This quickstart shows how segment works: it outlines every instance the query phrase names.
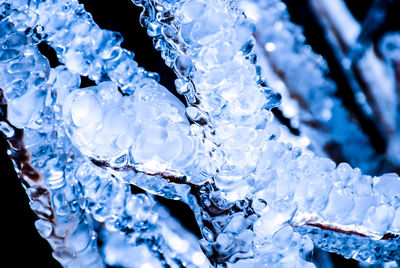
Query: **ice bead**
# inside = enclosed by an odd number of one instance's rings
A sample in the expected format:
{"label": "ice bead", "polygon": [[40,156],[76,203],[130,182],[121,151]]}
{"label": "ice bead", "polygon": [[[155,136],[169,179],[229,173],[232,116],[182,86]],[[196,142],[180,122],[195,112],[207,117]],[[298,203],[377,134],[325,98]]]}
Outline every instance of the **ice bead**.
{"label": "ice bead", "polygon": [[383,195],[394,196],[400,196],[400,179],[397,174],[393,173],[388,173],[374,179],[374,189]]}
{"label": "ice bead", "polygon": [[293,216],[293,212],[291,210],[283,211],[278,211],[274,209],[270,208],[267,208],[267,211],[263,213],[261,218],[256,221],[254,225],[254,231],[257,236],[267,238],[265,237],[269,237],[273,235],[280,229],[284,226],[284,224],[289,222]]}
{"label": "ice bead", "polygon": [[12,138],[10,137],[14,136],[15,132],[13,128],[8,124],[2,121],[0,123],[0,132],[4,134],[7,138]]}
{"label": "ice bead", "polygon": [[90,124],[95,124],[102,120],[102,115],[103,113],[99,103],[95,95],[90,93],[86,94],[84,93],[81,95],[77,96],[74,100],[71,105],[71,115],[73,124],[78,127],[82,127],[86,126]]}
{"label": "ice bead", "polygon": [[339,218],[345,219],[350,213],[353,210],[354,206],[354,201],[352,197],[347,191],[339,190],[334,190],[330,193],[329,197],[329,201],[326,208],[325,207],[324,214],[329,218],[334,218],[341,217]]}
{"label": "ice bead", "polygon": [[363,196],[359,197],[355,197],[354,202],[355,202],[355,206],[350,217],[355,219],[353,220],[355,224],[359,224],[363,222],[363,221],[366,216],[368,210],[372,207],[376,206],[378,203],[377,197],[375,196]]}
{"label": "ice bead", "polygon": [[188,23],[192,21],[197,18],[203,14],[206,8],[206,3],[205,3],[202,1],[195,0],[191,0],[189,1],[185,1],[184,5],[182,7],[183,21],[184,23]]}
{"label": "ice bead", "polygon": [[70,91],[74,89],[79,88],[81,81],[80,76],[79,74],[70,72],[65,66],[61,65],[60,65],[50,71],[49,82],[53,84],[55,89],[56,89],[57,95],[57,102],[62,105],[65,101],[66,96],[68,95]]}
{"label": "ice bead", "polygon": [[77,73],[80,73],[84,75],[88,75],[88,70],[86,60],[83,54],[82,53],[71,50],[66,53],[65,58],[65,65],[66,65],[68,69]]}
{"label": "ice bead", "polygon": [[189,78],[191,77],[193,70],[193,64],[190,58],[190,57],[182,55],[183,56],[179,56],[176,58],[174,67],[175,69],[182,77]]}
{"label": "ice bead", "polygon": [[43,109],[46,95],[45,96],[46,92],[42,89],[36,89],[38,90],[33,89],[28,92],[21,97],[13,100],[9,102],[8,109],[8,116],[10,121],[17,127],[21,128],[25,126],[33,123],[33,121],[38,119],[40,114],[41,109]]}
{"label": "ice bead", "polygon": [[378,206],[370,207],[366,213],[365,222],[367,225],[369,227],[376,233],[383,236],[387,230],[388,230],[392,223],[394,215],[394,209],[391,207],[387,205],[382,205]]}
{"label": "ice bead", "polygon": [[293,232],[293,228],[289,226],[285,226],[283,227],[273,235],[273,241],[276,246],[280,249],[283,250],[289,247],[291,242],[292,242]]}
{"label": "ice bead", "polygon": [[45,238],[49,237],[53,229],[53,227],[51,223],[47,221],[40,219],[35,222],[35,226],[41,236]]}

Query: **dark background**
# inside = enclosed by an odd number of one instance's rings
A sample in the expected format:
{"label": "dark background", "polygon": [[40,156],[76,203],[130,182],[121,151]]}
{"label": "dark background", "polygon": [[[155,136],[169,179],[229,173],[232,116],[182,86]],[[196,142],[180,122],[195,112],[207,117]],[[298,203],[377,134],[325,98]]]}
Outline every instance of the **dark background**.
{"label": "dark background", "polygon": [[[12,165],[6,154],[6,145],[2,136],[0,142],[0,177],[2,181],[1,188],[2,197],[1,208],[2,235],[1,266],[7,263],[13,263],[12,267],[61,267],[51,256],[51,249],[46,241],[40,237],[34,226],[35,214],[30,210],[27,197],[21,184],[13,171]],[[153,49],[152,41],[147,35],[145,30],[140,27],[138,19],[141,9],[134,6],[129,0],[109,1],[82,0],[86,10],[92,14],[95,21],[102,28],[120,32],[124,38],[122,46],[134,52],[136,61],[147,70],[159,73],[161,78],[160,83],[173,91],[175,75],[163,62],[159,53]],[[305,27],[305,33],[308,42],[316,52],[321,54],[327,59],[333,78],[343,90],[339,94],[349,108],[352,108],[352,98],[346,91],[346,84],[343,80],[339,66],[335,61],[315,18],[307,5],[307,0],[283,0],[287,5],[293,21]],[[198,234],[198,228],[195,224],[193,216],[189,210],[177,202],[162,200],[168,207],[174,215],[178,216],[184,225]],[[389,12],[386,22],[381,30],[377,32],[375,38],[379,37],[384,32],[388,30],[399,29],[399,21],[395,13],[400,11],[398,3]],[[356,18],[362,21],[372,0],[357,1],[347,0],[348,4]],[[357,262],[346,260],[336,255],[331,255],[336,267],[358,267]],[[40,49],[50,60],[53,66],[58,64],[52,51],[42,44]],[[82,85],[90,84],[90,80],[84,79]],[[371,130],[372,139],[380,137],[374,137],[374,131]],[[386,146],[380,143],[376,146]]]}

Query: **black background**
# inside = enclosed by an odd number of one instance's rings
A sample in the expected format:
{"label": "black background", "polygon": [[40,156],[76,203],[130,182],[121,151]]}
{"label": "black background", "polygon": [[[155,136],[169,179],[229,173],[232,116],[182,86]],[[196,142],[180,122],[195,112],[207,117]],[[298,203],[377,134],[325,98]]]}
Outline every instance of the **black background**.
{"label": "black background", "polygon": [[[33,225],[36,217],[29,207],[27,197],[13,170],[12,165],[6,154],[6,146],[3,138],[0,138],[0,172],[1,184],[0,189],[2,198],[1,205],[1,221],[2,225],[1,232],[2,236],[1,243],[2,247],[1,252],[2,259],[0,265],[2,267],[61,267],[51,256],[51,249],[46,241],[40,237]],[[145,30],[140,27],[138,20],[141,9],[134,6],[129,0],[109,1],[82,0],[86,10],[92,14],[95,21],[102,28],[120,32],[124,38],[122,46],[134,52],[136,61],[147,70],[159,73],[161,78],[160,82],[170,90],[174,90],[173,82],[175,78],[175,74],[165,66],[159,55],[152,47],[152,41],[147,35]],[[323,55],[328,61],[334,80],[343,88],[347,88],[342,79],[338,66],[333,59],[332,54],[314,17],[307,5],[307,0],[285,0],[292,18],[297,23],[305,27],[305,34],[309,43],[315,51]],[[184,225],[198,233],[198,229],[189,210],[177,202],[162,200],[169,208],[173,214],[179,216]],[[362,20],[372,0],[356,1],[348,0],[348,4],[357,19]],[[400,10],[396,4],[390,11],[383,31],[377,33],[377,38],[384,31],[391,29],[400,29],[396,15]],[[346,260],[339,256],[333,255],[334,267],[358,267],[354,261]],[[53,66],[57,63],[51,50],[42,45],[41,50],[50,60]],[[345,90],[339,93],[350,109],[352,104],[351,98]],[[91,82],[84,79],[82,87]],[[372,139],[376,138],[372,135]]]}

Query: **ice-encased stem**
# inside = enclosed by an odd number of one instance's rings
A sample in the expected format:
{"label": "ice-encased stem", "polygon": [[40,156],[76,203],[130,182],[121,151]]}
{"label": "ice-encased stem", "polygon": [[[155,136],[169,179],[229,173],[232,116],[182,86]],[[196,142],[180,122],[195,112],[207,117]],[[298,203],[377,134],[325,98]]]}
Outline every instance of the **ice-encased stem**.
{"label": "ice-encased stem", "polygon": [[[47,97],[45,93],[40,97],[34,112],[43,114],[47,120],[53,120],[58,129],[43,129],[41,135],[59,136],[53,141],[60,154],[67,154],[70,162],[65,168],[64,176],[74,183],[79,190],[79,185],[83,185],[83,192],[79,192],[79,201],[74,204],[90,212],[97,221],[105,221],[108,228],[124,232],[130,239],[130,243],[134,245],[146,244],[157,255],[155,259],[161,258],[161,264],[170,265],[190,264],[193,253],[197,255],[197,265],[202,260],[199,248],[193,245],[193,239],[187,231],[179,230],[186,241],[185,247],[178,250],[182,255],[177,259],[176,247],[171,240],[180,241],[167,226],[174,226],[176,232],[181,227],[172,219],[167,219],[165,216],[155,224],[158,215],[155,209],[161,209],[145,195],[131,196],[129,185],[125,182],[120,182],[110,174],[89,163],[77,150],[73,148],[64,132],[62,121],[57,121],[66,95],[71,91],[79,86],[79,75],[67,71],[68,66],[74,72],[77,67],[85,69],[85,66],[75,64],[74,59],[69,58],[69,64],[50,70],[46,61],[46,83],[50,71],[51,75],[50,82],[45,85],[49,87],[46,103],[50,101],[52,107],[41,108],[40,101]],[[101,49],[95,49],[91,47],[75,48],[76,43],[71,43],[60,38],[61,44],[56,42],[58,50],[73,52],[85,57],[96,57],[101,61],[106,53],[112,50],[111,54],[117,50],[122,40],[109,39],[103,36],[105,41],[110,42],[109,46]],[[78,21],[73,15],[69,22],[63,26],[57,23],[57,30],[62,32],[61,27],[74,27],[69,23],[74,22],[80,25],[90,24],[92,36],[103,33],[111,35],[109,31],[103,31],[98,28],[91,19],[90,15],[86,13],[82,14],[82,7],[78,5],[72,14],[79,14],[88,21]],[[120,73],[119,65],[124,65],[134,66],[138,64],[130,57],[118,57],[121,55],[114,55],[118,59],[109,66],[104,66],[105,73],[110,72],[121,84],[128,71]],[[131,83],[123,83],[124,87],[138,84],[148,75],[142,70],[135,69],[129,77]],[[34,125],[41,116],[34,113],[26,113],[25,117],[31,114],[33,118],[20,119],[18,123],[22,128],[25,124]],[[50,14],[45,12],[46,3],[42,3],[45,7],[38,5],[41,10],[38,23],[49,17],[55,18]],[[29,20],[20,20],[21,33],[23,37],[23,27],[31,26],[37,28],[41,25],[29,24]],[[28,14],[38,11],[34,9],[26,9],[23,5],[21,15]],[[11,98],[16,93],[16,88],[10,87],[7,92]],[[48,39],[52,39],[54,32],[42,32]],[[32,134],[31,142],[37,142],[38,135]],[[63,11],[62,6],[66,5],[66,1],[60,1],[59,6]],[[39,225],[42,229],[47,226],[40,220]],[[50,29],[54,26],[54,22],[45,25]],[[55,91],[50,90],[50,84],[55,84]],[[89,73],[90,78],[95,78],[96,73]],[[50,167],[46,172],[50,174],[53,172]],[[68,251],[60,252],[68,257]],[[81,75],[89,75],[81,70]],[[16,77],[8,77],[12,82]],[[35,144],[36,148],[43,149],[39,145]],[[75,266],[80,264],[75,259]],[[14,110],[20,108],[13,105]],[[55,256],[60,255],[58,249]],[[69,255],[73,257],[74,253],[72,251]],[[122,53],[129,54],[125,49]],[[50,199],[49,206],[54,202]],[[82,261],[80,266],[86,266]],[[99,264],[92,264],[98,268]],[[118,95],[117,89],[113,88]],[[61,57],[65,54],[59,53]],[[80,167],[75,165],[81,163]],[[82,34],[78,29],[77,33]],[[14,34],[11,29],[10,34]],[[73,31],[68,32],[73,35]],[[61,49],[62,45],[67,45]],[[64,266],[66,261],[62,261]]]}
{"label": "ice-encased stem", "polygon": [[281,106],[283,112],[301,131],[300,135],[305,135],[311,142],[311,150],[320,156],[328,156],[337,163],[342,162],[348,162],[352,165],[360,168],[364,172],[368,174],[383,173],[379,168],[383,166],[389,166],[375,150],[366,136],[357,124],[353,121],[340,100],[336,96],[337,86],[329,77],[329,70],[327,64],[321,56],[314,53],[309,46],[305,44],[305,38],[300,27],[292,23],[284,3],[278,0],[261,1],[238,1],[238,5],[243,8],[246,14],[256,22],[255,40],[259,50],[259,63],[265,71],[270,70],[273,74],[266,73],[266,81],[277,88],[284,97]]}
{"label": "ice-encased stem", "polygon": [[26,27],[33,29],[39,41],[44,41],[54,48],[60,61],[71,71],[90,78],[96,82],[113,80],[120,88],[123,92],[130,93],[134,90],[140,80],[146,77],[152,78],[158,80],[158,74],[146,71],[138,65],[134,59],[134,53],[120,47],[123,40],[122,36],[117,32],[101,29],[93,20],[91,14],[85,11],[84,6],[77,1],[67,1],[63,0],[51,1],[35,1],[24,4],[11,3],[17,8],[21,10],[25,10],[31,17],[36,19],[22,21]]}
{"label": "ice-encased stem", "polygon": [[[251,35],[251,27],[241,28],[243,21],[236,17],[237,11],[224,1],[190,1],[180,2],[145,1],[136,3],[145,8],[141,16],[142,24],[148,28],[148,33],[156,39],[156,48],[161,50],[166,61],[186,83],[177,82],[178,91],[185,93],[194,109],[188,108],[188,116],[195,115],[197,125],[204,125],[205,141],[219,145],[216,150],[211,144],[211,159],[219,159],[208,174],[215,180],[216,185],[229,200],[238,200],[243,196],[264,199],[271,208],[266,211],[259,211],[260,217],[253,226],[260,226],[260,236],[264,235],[262,228],[267,222],[268,217],[279,215],[279,204],[291,207],[296,205],[288,201],[295,197],[299,207],[293,210],[293,221],[290,215],[283,217],[294,226],[300,225],[337,226],[330,231],[342,233],[355,232],[363,235],[357,236],[360,241],[369,236],[382,237],[386,231],[394,232],[395,240],[398,232],[397,219],[399,214],[396,202],[392,203],[392,198],[397,195],[396,191],[388,198],[376,188],[370,186],[385,182],[398,186],[400,182],[397,175],[389,175],[374,179],[365,192],[353,192],[349,189],[357,188],[356,184],[371,181],[370,177],[361,175],[359,170],[343,165],[336,168],[333,162],[324,159],[301,156],[298,150],[287,145],[272,140],[261,144],[260,149],[266,153],[254,158],[258,152],[254,147],[250,149],[253,158],[246,156],[246,149],[241,148],[242,158],[229,158],[236,148],[226,146],[230,138],[243,146],[235,135],[235,129],[241,128],[241,134],[247,128],[254,129],[261,128],[250,120],[241,122],[242,110],[236,110],[237,114],[231,112],[230,108],[240,96],[243,81],[251,83],[255,81],[257,70],[254,65],[246,65],[248,51],[239,52],[246,40],[251,40],[248,34],[242,44],[235,39],[242,30]],[[351,249],[351,256],[359,259],[373,261],[385,261],[391,258],[397,258],[398,243],[391,238],[389,243],[383,243],[390,256],[375,255],[371,251],[373,247],[380,247],[373,238],[367,256],[358,254],[357,249]],[[334,208],[334,202],[343,202],[343,209],[349,213],[355,209],[356,217],[346,223],[345,213]],[[258,164],[254,175],[247,177],[246,166],[242,159],[249,159]],[[249,117],[262,111],[263,104],[250,106],[247,110]],[[372,227],[368,219],[383,216],[384,221]],[[253,86],[253,92],[246,91],[247,101],[260,90]],[[342,246],[336,250],[341,254],[348,255],[348,248]],[[325,243],[327,249],[338,241],[335,237]],[[373,200],[369,204],[360,198],[365,194]],[[223,58],[227,53],[230,66],[223,65]],[[236,165],[240,165],[240,173],[233,173]],[[217,46],[221,44],[230,44],[222,50]],[[240,61],[240,66],[236,66],[232,57]],[[299,186],[294,189],[289,186],[292,182]],[[216,130],[208,135],[208,127]],[[229,172],[224,173],[224,167],[229,167]],[[285,220],[276,225],[284,226]],[[264,96],[257,99],[267,101]],[[235,83],[230,84],[230,79],[234,79]],[[213,21],[208,15],[212,12]],[[227,124],[230,128],[223,131]],[[230,159],[229,166],[224,166]],[[318,224],[312,223],[315,218]],[[223,154],[218,154],[219,148]],[[292,169],[289,163],[294,163]]]}
{"label": "ice-encased stem", "polygon": [[[32,43],[31,39],[21,32],[14,28],[14,24],[6,18],[0,21],[0,28],[5,35],[1,36],[3,46],[0,67],[2,74],[0,81],[1,113],[1,130],[9,144],[9,154],[30,199],[31,207],[39,217],[35,224],[42,237],[46,238],[54,250],[53,255],[64,267],[77,267],[88,266],[105,267],[102,258],[98,251],[96,237],[91,220],[79,206],[79,199],[76,193],[77,186],[75,181],[67,179],[64,172],[69,158],[68,153],[57,151],[57,141],[59,137],[52,137],[54,129],[49,125],[47,120],[52,119],[53,113],[46,113],[44,102],[46,95],[51,92],[51,87],[47,83],[50,68],[47,60],[43,57]],[[12,119],[19,125],[32,119],[30,126],[24,129],[16,128]],[[30,106],[23,108],[26,114],[21,115],[15,114],[21,104]],[[5,12],[17,12],[6,7]],[[8,111],[12,111],[12,117],[8,117]],[[29,100],[34,101],[34,105],[29,104]]]}
{"label": "ice-encased stem", "polygon": [[[337,233],[340,227],[346,232],[355,228],[376,238],[388,230],[396,235],[398,224],[396,204],[393,200],[398,186],[398,177],[390,175],[374,179],[371,184],[375,187],[358,189],[361,180],[369,180],[360,175],[359,170],[353,170],[346,165],[340,166],[335,170],[335,165],[327,160],[302,156],[298,149],[291,146],[274,140],[277,134],[266,121],[269,114],[263,111],[261,117],[251,118],[262,106],[258,97],[261,90],[251,79],[260,80],[257,67],[248,63],[247,59],[241,53],[248,54],[251,42],[246,46],[240,46],[243,37],[251,36],[250,25],[230,13],[225,2],[202,3],[194,9],[189,8],[189,14],[182,13],[188,24],[193,17],[197,19],[190,11],[204,11],[203,4],[216,13],[228,29],[234,28],[241,33],[220,31],[212,32],[216,29],[221,30],[219,24],[209,26],[211,20],[210,13],[200,13],[200,24],[186,25],[185,41],[193,44],[181,43],[180,49],[190,53],[188,57],[176,57],[174,62],[176,70],[184,80],[189,78],[190,82],[181,84],[194,87],[199,103],[194,96],[187,95],[195,109],[188,109],[187,113],[196,124],[191,126],[193,132],[197,131],[203,135],[204,144],[210,143],[209,149],[212,165],[203,172],[205,180],[215,180],[216,184],[208,183],[198,186],[199,182],[192,184],[199,192],[190,192],[190,199],[196,198],[200,204],[193,207],[198,217],[202,215],[210,226],[203,226],[204,241],[203,247],[215,263],[220,263],[240,261],[261,265],[269,265],[277,262],[288,265],[305,264],[298,256],[299,249],[309,253],[309,240],[303,239],[291,229],[298,223],[312,226],[317,224],[309,220],[315,216],[319,227],[332,227],[335,222],[340,222],[332,231]],[[163,195],[163,186],[170,185],[174,178],[160,170],[154,176],[167,181],[161,185],[152,185],[152,190]],[[214,33],[223,37],[229,47],[214,47],[200,55],[202,49],[215,40]],[[247,172],[249,163],[240,163],[241,159],[258,152],[256,159],[256,165],[251,172]],[[373,204],[356,209],[356,203],[363,205],[365,200],[352,200],[365,195],[373,199],[368,201]],[[132,176],[134,165],[131,170],[119,166],[117,171],[127,176],[127,180],[137,175]],[[215,96],[209,89],[219,90],[222,76],[225,87],[220,96]],[[238,84],[247,83],[250,89],[237,96]],[[249,137],[254,138],[254,129],[261,130],[255,135],[256,139],[243,151],[243,146]],[[356,226],[348,223],[347,217],[354,209],[355,215]],[[186,185],[185,179],[196,180],[189,177],[179,177],[174,183]],[[163,34],[170,38],[174,32],[174,27],[164,29]],[[345,210],[344,216],[335,208],[334,203],[340,203],[340,210]],[[276,96],[268,90],[262,100]],[[225,76],[223,66],[228,72],[234,71],[235,76]],[[228,60],[226,65],[220,66],[215,61]],[[174,198],[189,193],[185,191],[175,193]],[[164,55],[172,55],[175,51],[164,50]],[[292,189],[293,180],[299,185],[299,189]],[[115,169],[114,163],[107,163],[110,169]],[[203,78],[219,72],[220,76]],[[330,237],[328,246],[336,242]],[[290,200],[293,196],[300,206]],[[367,209],[366,219],[361,217]],[[234,27],[237,21],[242,27]],[[157,24],[152,30],[157,33]],[[217,67],[212,71],[207,71],[211,67]],[[265,135],[272,140],[265,141]],[[94,161],[101,164],[101,158]],[[193,70],[192,59],[196,62]],[[273,223],[270,219],[279,219]],[[197,62],[200,58],[206,61]],[[171,17],[167,14],[167,22]],[[228,54],[220,54],[221,50]],[[179,87],[183,93],[185,88]],[[204,73],[195,71],[201,69]],[[215,45],[222,45],[216,41]],[[250,256],[255,258],[246,260]],[[95,153],[89,150],[89,154]]]}
{"label": "ice-encased stem", "polygon": [[[391,152],[391,147],[396,146],[400,143],[396,130],[397,111],[399,96],[396,89],[396,84],[395,71],[392,66],[379,57],[373,47],[373,44],[369,41],[374,27],[380,24],[384,18],[382,13],[385,9],[384,6],[372,5],[369,15],[376,14],[380,19],[372,24],[367,22],[363,27],[357,22],[348,9],[344,1],[340,0],[327,1],[325,0],[311,0],[310,5],[319,20],[324,32],[337,60],[345,74],[349,86],[367,118],[368,118],[377,125],[374,126],[387,142],[387,148],[386,157],[391,162],[395,169],[398,169],[399,163],[398,155]],[[386,1],[374,1],[377,3]],[[367,16],[367,20],[372,19]]]}

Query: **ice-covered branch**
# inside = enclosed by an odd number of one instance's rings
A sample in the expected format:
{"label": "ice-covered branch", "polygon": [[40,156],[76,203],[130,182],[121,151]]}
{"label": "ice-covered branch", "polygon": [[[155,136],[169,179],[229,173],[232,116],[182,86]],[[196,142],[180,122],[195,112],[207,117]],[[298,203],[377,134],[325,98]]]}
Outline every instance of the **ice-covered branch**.
{"label": "ice-covered branch", "polygon": [[[70,147],[62,148],[64,144],[58,144],[58,140],[63,137],[52,136],[59,126],[53,111],[45,108],[46,93],[51,92],[51,88],[47,84],[50,67],[47,61],[39,52],[28,38],[8,19],[2,19],[0,23],[2,29],[10,29],[1,37],[3,45],[1,52],[0,68],[2,75],[0,81],[1,129],[9,144],[9,154],[30,199],[31,208],[36,212],[39,217],[35,224],[40,234],[49,241],[54,250],[53,255],[60,263],[67,267],[91,266],[104,267],[103,260],[97,249],[96,237],[91,220],[79,206],[80,198],[76,195],[77,187],[75,181],[65,176],[64,169],[72,152]],[[24,130],[14,127],[14,123],[19,126],[26,124],[30,126]],[[3,12],[13,12],[7,9]]]}
{"label": "ice-covered branch", "polygon": [[[225,197],[232,201],[250,196],[259,190],[263,193],[268,205],[272,207],[284,200],[290,200],[299,193],[300,185],[313,189],[307,179],[301,183],[302,179],[311,178],[318,181],[317,186],[319,194],[325,188],[326,192],[322,210],[327,210],[319,220],[338,221],[338,225],[352,225],[341,223],[344,219],[329,216],[331,207],[328,202],[342,202],[347,205],[342,209],[353,211],[355,199],[361,193],[351,192],[350,185],[333,183],[343,175],[350,176],[353,172],[359,182],[369,179],[356,171],[345,167],[346,172],[342,174],[343,165],[336,169],[334,164],[322,159],[311,159],[306,156],[300,157],[300,152],[292,152],[288,146],[273,140],[266,139],[248,149],[244,143],[239,150],[230,141],[240,142],[235,135],[239,128],[241,135],[250,134],[252,130],[256,130],[254,134],[245,138],[248,145],[252,137],[257,137],[257,130],[262,132],[262,126],[252,119],[265,113],[262,108],[267,107],[270,94],[264,95],[257,84],[257,66],[250,64],[251,39],[249,35],[242,35],[243,26],[247,25],[247,32],[251,33],[252,27],[235,8],[224,2],[212,2],[189,1],[171,6],[161,3],[149,1],[141,4],[146,8],[142,14],[142,21],[145,26],[150,27],[149,33],[158,39],[156,48],[163,50],[162,55],[173,55],[173,58],[165,56],[167,63],[173,63],[178,75],[187,80],[187,85],[192,85],[192,93],[197,101],[191,103],[199,113],[203,112],[205,124],[215,131],[211,135],[207,135],[207,126],[204,132],[206,137],[219,147],[212,149],[211,159],[216,159],[215,175],[212,173],[216,186],[220,189]],[[305,162],[310,161],[318,169],[309,169],[304,166],[300,168],[296,167],[285,176],[279,168],[278,159],[284,155],[287,149],[287,159],[294,159],[298,157]],[[243,154],[251,151],[251,162],[255,171],[246,176],[250,163],[233,158],[239,151]],[[305,211],[314,211],[309,207],[302,212],[307,205],[306,198],[300,194],[294,220]],[[363,216],[355,220],[361,225],[360,232],[367,231],[366,237],[372,235],[379,227],[362,227]],[[246,102],[250,100],[263,100],[264,104],[255,102],[244,113],[237,107]],[[365,206],[373,215],[378,216],[379,201]],[[296,189],[289,188],[290,180],[285,181],[285,177],[299,180]],[[393,204],[388,215],[398,215]],[[262,190],[256,188],[262,180],[265,184]],[[374,190],[371,186],[367,195],[374,195]],[[398,183],[398,177],[395,174],[393,183]],[[273,178],[271,185],[264,179]],[[260,213],[258,224],[264,216]],[[161,14],[167,14],[169,18],[163,18]],[[291,215],[280,223],[290,220]],[[212,20],[208,12],[214,14]],[[277,201],[272,197],[278,194]],[[222,48],[226,43],[231,46]],[[327,185],[320,188],[324,181]],[[386,224],[394,219],[390,217]],[[266,192],[269,187],[273,192]],[[190,106],[187,113],[192,112]],[[228,125],[230,130],[224,131]],[[330,177],[334,180],[330,181],[326,177]],[[286,162],[285,170],[289,169]],[[239,60],[241,65],[235,65]],[[264,137],[271,137],[264,133]],[[241,172],[235,173],[238,168]],[[241,94],[245,91],[245,97]],[[302,169],[306,172],[301,174]]]}
{"label": "ice-covered branch", "polygon": [[[397,111],[399,96],[397,92],[397,87],[394,68],[378,55],[371,40],[374,29],[380,25],[385,15],[385,9],[389,1],[376,1],[372,6],[363,27],[354,19],[343,0],[326,1],[324,0],[311,0],[311,6],[317,15],[334,52],[336,58],[344,71],[347,80],[357,100],[363,109],[366,116],[372,117],[374,122],[379,122],[380,129],[385,136],[388,142],[388,150],[386,156],[395,166],[399,165],[398,153],[393,152],[393,147],[398,147],[399,142],[396,130],[396,122],[398,115]],[[370,23],[372,19],[375,23]]]}
{"label": "ice-covered branch", "polygon": [[[9,106],[1,108],[9,113],[1,131],[11,137],[19,130],[9,127],[8,120],[26,132],[25,144],[32,157],[17,167],[27,174],[42,174],[50,195],[59,187],[67,192],[46,201],[56,214],[71,210],[84,218],[86,238],[95,229],[88,219],[92,217],[107,228],[101,234],[107,243],[99,250],[97,244],[84,243],[68,257],[79,265],[85,252],[104,265],[98,257],[101,249],[108,264],[121,264],[115,243],[119,238],[106,230],[117,230],[125,235],[125,241],[132,249],[152,255],[157,264],[166,266],[207,265],[191,235],[183,231],[176,221],[168,218],[151,194],[186,202],[193,211],[202,233],[201,248],[213,265],[234,265],[308,267],[314,243],[320,247],[346,256],[373,263],[400,259],[400,179],[395,173],[373,178],[346,164],[336,165],[332,160],[303,154],[299,148],[279,139],[279,127],[272,121],[270,109],[280,104],[280,95],[266,86],[253,51],[255,27],[232,2],[221,0],[192,0],[177,2],[150,0],[133,2],[144,7],[141,20],[168,65],[174,69],[178,77],[175,83],[178,92],[186,97],[188,108],[156,81],[157,76],[146,72],[137,66],[132,53],[119,47],[122,41],[118,34],[100,29],[77,1],[47,1],[13,2],[3,6],[8,15],[4,21],[12,23],[3,27],[8,42],[4,42],[0,60],[3,75],[0,82]],[[60,61],[66,65],[50,69],[47,61],[38,52],[32,40],[44,41],[54,48]],[[80,88],[79,75],[89,77],[97,84],[92,87]],[[61,225],[72,230],[83,230],[80,224],[62,220]],[[149,193],[131,195],[130,185],[138,186]],[[390,53],[384,53],[391,65],[397,66],[397,58]],[[290,73],[294,67],[286,63],[281,69]],[[391,48],[395,42],[390,39],[381,47]],[[323,71],[317,68],[314,76],[321,78]],[[182,233],[183,239],[173,235],[178,229]],[[342,37],[351,44],[353,35]],[[344,116],[347,128],[350,121]]]}
{"label": "ice-covered branch", "polygon": [[[145,249],[153,255],[153,264],[166,265],[204,265],[206,261],[193,237],[171,218],[165,217],[165,212],[150,196],[142,194],[132,195],[129,184],[119,180],[99,167],[94,165],[73,147],[65,132],[64,123],[60,118],[66,95],[80,86],[79,74],[71,73],[67,67],[61,66],[51,70],[48,62],[36,49],[29,36],[24,35],[27,20],[21,22],[19,32],[5,32],[4,42],[7,46],[0,65],[4,74],[0,84],[5,90],[5,95],[10,102],[8,108],[3,106],[4,121],[2,125],[2,132],[9,136],[12,158],[21,174],[21,178],[26,185],[32,201],[32,207],[42,219],[37,222],[37,228],[54,248],[54,256],[64,265],[69,267],[98,266],[104,265],[102,257],[98,252],[95,232],[90,217],[106,225],[108,229],[123,232],[131,245]],[[15,17],[7,17],[3,22],[5,29],[14,27],[13,18],[24,16],[25,12],[5,6],[6,11],[12,13]],[[25,76],[27,71],[29,79],[26,84],[15,84]],[[7,122],[8,118],[24,130],[16,129]],[[143,71],[135,74],[145,84]],[[84,235],[89,236],[90,240],[87,245]],[[81,106],[77,111],[84,112],[85,106]],[[122,96],[114,85],[115,93]],[[180,237],[175,235],[176,230],[180,232]],[[22,141],[22,130],[26,138]],[[27,148],[22,147],[23,142],[27,144]],[[37,179],[34,186],[29,184]],[[90,216],[85,215],[85,211],[90,212]],[[136,63],[130,58],[128,62]],[[12,113],[7,116],[7,110]],[[50,38],[51,33],[45,35]]]}
{"label": "ice-covered branch", "polygon": [[[277,88],[284,97],[281,105],[284,115],[291,119],[292,124],[301,130],[300,135],[308,137],[311,142],[312,150],[321,156],[328,156],[336,162],[347,162],[362,169],[365,173],[380,173],[379,167],[384,166],[382,157],[377,153],[370,143],[367,137],[352,119],[339,99],[335,95],[337,90],[336,85],[329,77],[329,71],[327,64],[321,56],[313,53],[309,45],[305,45],[305,38],[300,27],[290,22],[288,13],[282,1],[239,1],[239,6],[244,9],[245,13],[256,22],[255,38],[258,50],[258,62],[265,72],[266,81],[272,87]],[[363,152],[358,151],[361,147]]]}

